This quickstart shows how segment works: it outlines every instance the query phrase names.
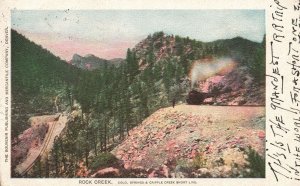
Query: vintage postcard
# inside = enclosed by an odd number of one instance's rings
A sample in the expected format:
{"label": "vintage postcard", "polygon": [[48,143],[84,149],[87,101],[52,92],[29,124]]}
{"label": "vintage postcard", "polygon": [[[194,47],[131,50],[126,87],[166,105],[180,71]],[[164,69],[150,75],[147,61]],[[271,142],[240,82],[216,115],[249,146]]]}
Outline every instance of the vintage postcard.
{"label": "vintage postcard", "polygon": [[267,2],[234,0],[229,4],[224,1],[208,2],[203,0],[179,1],[91,1],[81,2],[72,0],[67,2],[51,1],[2,1],[1,10],[1,118],[0,185],[100,185],[297,185],[300,180],[300,129],[299,86],[300,0],[283,1],[277,0]]}

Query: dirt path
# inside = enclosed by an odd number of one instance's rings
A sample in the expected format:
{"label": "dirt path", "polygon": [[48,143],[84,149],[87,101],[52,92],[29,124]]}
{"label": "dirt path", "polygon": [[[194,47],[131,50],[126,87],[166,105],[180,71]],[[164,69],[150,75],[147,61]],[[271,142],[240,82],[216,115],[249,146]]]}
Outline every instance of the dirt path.
{"label": "dirt path", "polygon": [[[209,117],[215,124],[221,123],[223,124],[219,127],[228,127],[236,125],[247,127],[247,123],[248,123],[248,127],[255,128],[260,128],[263,126],[254,126],[250,125],[252,120],[256,118],[261,118],[265,116],[265,107],[261,106],[217,106],[201,105],[203,106],[195,105],[179,105],[174,108],[175,110],[186,114],[190,114],[194,115],[203,116]],[[242,124],[244,123],[245,125]]]}
{"label": "dirt path", "polygon": [[[176,105],[174,109],[181,112],[187,113],[191,113],[195,114],[202,115],[214,114],[214,118],[215,117],[221,116],[220,117],[233,118],[246,117],[244,116],[250,117],[254,114],[255,115],[259,114],[264,116],[265,112],[265,107],[261,106],[220,106],[200,105],[202,106],[196,105],[187,105],[183,104],[181,105]],[[238,115],[234,115],[233,113],[238,113]]]}
{"label": "dirt path", "polygon": [[28,153],[26,159],[20,164],[16,167],[15,172],[21,175],[23,175],[27,173],[33,166],[36,160],[40,157],[43,159],[50,152],[52,148],[54,143],[55,137],[59,135],[65,127],[68,120],[67,121],[67,116],[60,115],[57,121],[47,121],[47,116],[41,116],[36,118],[34,122],[37,124],[45,122],[49,125],[48,131],[45,136],[45,138],[43,141],[42,145],[36,148],[31,148]]}

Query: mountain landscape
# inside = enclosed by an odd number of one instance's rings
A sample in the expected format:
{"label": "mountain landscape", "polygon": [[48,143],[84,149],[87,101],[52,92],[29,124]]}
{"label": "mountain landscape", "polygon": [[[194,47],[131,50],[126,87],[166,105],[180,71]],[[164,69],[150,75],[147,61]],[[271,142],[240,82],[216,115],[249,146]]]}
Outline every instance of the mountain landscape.
{"label": "mountain landscape", "polygon": [[13,177],[182,177],[264,177],[265,127],[265,38],[260,44],[240,37],[210,42],[204,42],[184,37],[169,35],[163,32],[157,32],[149,35],[127,51],[126,59],[117,58],[109,60],[98,57],[92,54],[81,56],[75,53],[71,61],[65,61],[55,56],[46,49],[34,43],[16,31],[12,30],[12,164],[11,170]]}

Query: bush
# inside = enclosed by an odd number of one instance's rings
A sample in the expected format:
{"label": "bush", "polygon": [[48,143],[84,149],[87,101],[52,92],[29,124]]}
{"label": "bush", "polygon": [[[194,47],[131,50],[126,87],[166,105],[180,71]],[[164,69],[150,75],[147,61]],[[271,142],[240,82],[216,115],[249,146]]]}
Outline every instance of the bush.
{"label": "bush", "polygon": [[207,163],[207,159],[204,157],[204,153],[201,152],[197,154],[193,160],[191,164],[191,167],[198,169],[201,168],[206,167]]}
{"label": "bush", "polygon": [[246,173],[245,175],[246,177],[257,178],[265,178],[265,159],[260,156],[256,151],[251,148],[249,148],[246,152],[247,156],[248,156],[247,160],[249,163],[250,164],[246,167],[250,169],[250,172]]}
{"label": "bush", "polygon": [[177,159],[176,162],[176,166],[187,168],[189,168],[189,162],[185,159]]}
{"label": "bush", "polygon": [[91,163],[89,168],[93,171],[97,170],[98,169],[106,167],[115,165],[118,161],[118,159],[112,154],[108,152],[103,152],[105,153],[101,153],[95,157],[93,159]]}

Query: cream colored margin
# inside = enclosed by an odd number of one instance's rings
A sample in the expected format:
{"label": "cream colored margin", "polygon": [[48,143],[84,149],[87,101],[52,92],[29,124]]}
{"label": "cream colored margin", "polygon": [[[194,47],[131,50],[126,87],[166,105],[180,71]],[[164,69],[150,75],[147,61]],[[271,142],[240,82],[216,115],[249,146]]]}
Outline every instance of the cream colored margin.
{"label": "cream colored margin", "polygon": [[[263,1],[265,0],[183,0],[103,0],[63,0],[65,1],[57,0],[0,0],[0,41],[3,41],[5,36],[4,29],[6,26],[10,27],[10,9],[26,9],[30,10],[45,9],[55,10],[56,9],[82,9],[86,10],[93,9],[262,9],[269,8],[269,4],[273,2],[273,0]],[[1,58],[0,59],[0,118],[0,179],[0,186],[9,186],[28,185],[32,186],[61,185],[67,185],[71,186],[80,185],[77,178],[67,179],[32,179],[26,178],[22,179],[10,179],[10,163],[4,163],[4,146],[4,108],[5,104],[4,99],[5,82],[4,77],[5,72],[4,59],[4,44],[0,43]],[[192,180],[197,182],[197,184],[177,184],[180,185],[206,185],[204,186],[213,185],[223,186],[224,185],[241,186],[256,185],[254,186],[266,185],[295,185],[300,184],[300,182],[285,182],[282,180],[277,184],[273,175],[267,166],[267,179],[184,179],[152,179],[150,180],[164,181],[187,181]],[[144,179],[111,179],[115,185],[123,185],[118,183],[119,180],[125,180],[128,182],[131,180],[139,181]],[[267,17],[267,34],[271,29],[268,23],[270,17]],[[267,49],[267,65],[270,58],[269,48]],[[281,0],[284,2],[295,2],[292,0]],[[270,116],[269,110],[267,106],[267,114],[269,118]],[[172,184],[159,184],[162,185],[174,185]],[[267,131],[267,135],[270,135],[270,131]],[[156,185],[154,184],[146,184],[149,185]],[[94,181],[96,179],[90,179]]]}

